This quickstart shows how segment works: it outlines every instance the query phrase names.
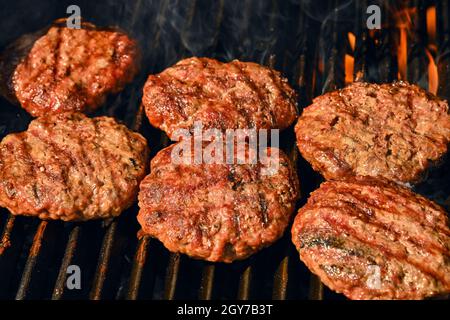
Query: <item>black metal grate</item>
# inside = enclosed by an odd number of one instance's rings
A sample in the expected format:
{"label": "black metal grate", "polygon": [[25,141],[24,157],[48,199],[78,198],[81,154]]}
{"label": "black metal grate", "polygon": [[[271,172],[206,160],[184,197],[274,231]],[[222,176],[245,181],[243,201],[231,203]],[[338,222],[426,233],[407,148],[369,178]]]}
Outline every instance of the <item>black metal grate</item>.
{"label": "black metal grate", "polygon": [[[331,1],[326,5],[322,2],[293,0],[289,1],[209,1],[157,0],[92,2],[88,1],[45,1],[29,16],[20,16],[26,6],[36,7],[35,2],[21,0],[7,5],[0,15],[0,28],[5,31],[0,41],[2,47],[19,35],[41,28],[53,20],[65,15],[65,8],[70,4],[79,4],[85,19],[99,25],[118,25],[138,39],[144,52],[142,73],[126,90],[109,101],[97,114],[113,115],[147,137],[153,154],[170,143],[165,135],[150,127],[140,107],[141,90],[148,74],[158,72],[182,58],[193,55],[214,57],[223,60],[238,59],[254,61],[274,67],[286,75],[299,94],[299,107],[307,106],[315,95],[344,86],[347,78],[377,82],[395,80],[399,75],[399,43],[400,35],[399,14],[408,12],[414,21],[413,27],[407,30],[408,72],[402,76],[428,89],[428,59],[424,52],[428,45],[435,44],[435,49],[431,51],[439,72],[439,95],[450,98],[448,77],[450,73],[449,6],[448,1],[398,1],[389,5],[379,1],[383,15],[383,29],[370,31],[365,26],[368,1]],[[283,239],[249,259],[228,265],[207,263],[167,252],[157,240],[136,236],[139,228],[135,217],[138,209],[136,205],[111,222],[94,221],[83,223],[48,222],[30,218],[12,216],[2,208],[0,218],[1,241],[0,248],[0,298],[11,299],[266,299],[343,299],[323,286],[299,260],[288,231]],[[282,134],[281,144],[298,166],[302,195],[298,205],[304,204],[309,193],[319,185],[321,179],[298,154],[292,128]],[[417,189],[449,209],[449,166],[445,165],[424,184]],[[25,112],[0,99],[0,136],[25,129],[30,120]],[[68,290],[65,283],[67,266],[74,264],[80,266],[82,273],[82,290]],[[435,38],[426,30],[431,16],[428,8],[435,8],[437,31]],[[346,70],[345,57],[353,58],[354,68]],[[349,42],[349,32],[356,38],[354,49]]]}

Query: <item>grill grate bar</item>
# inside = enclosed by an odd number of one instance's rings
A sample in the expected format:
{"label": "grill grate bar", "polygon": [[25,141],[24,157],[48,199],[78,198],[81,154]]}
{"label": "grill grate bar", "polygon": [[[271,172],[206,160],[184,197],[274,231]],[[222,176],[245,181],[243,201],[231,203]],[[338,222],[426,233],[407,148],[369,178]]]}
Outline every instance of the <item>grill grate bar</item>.
{"label": "grill grate bar", "polygon": [[132,300],[136,300],[138,297],[142,278],[143,270],[144,269],[148,254],[148,246],[151,239],[147,236],[142,236],[139,240],[130,277],[129,285],[127,295],[127,299]]}
{"label": "grill grate bar", "polygon": [[103,286],[105,281],[112,252],[115,237],[117,228],[117,222],[115,219],[108,228],[105,234],[102,245],[93,283],[93,287],[90,293],[90,299],[95,300],[100,300],[101,298]]}
{"label": "grill grate bar", "polygon": [[42,247],[42,242],[44,238],[46,229],[48,225],[48,221],[41,221],[34,236],[32,245],[30,249],[29,253],[19,286],[16,296],[16,300],[23,300],[26,298],[31,281],[32,275],[35,268],[36,263]]}
{"label": "grill grate bar", "polygon": [[324,287],[322,283],[319,278],[315,275],[311,275],[310,282],[309,299],[312,300],[323,300],[324,294]]}
{"label": "grill grate bar", "polygon": [[6,224],[3,230],[2,236],[0,242],[0,256],[3,255],[4,251],[8,249],[11,245],[10,240],[11,234],[14,227],[15,221],[15,216],[11,214],[8,214],[8,216]]}
{"label": "grill grate bar", "polygon": [[201,284],[199,292],[199,299],[204,300],[210,300],[212,297],[213,288],[215,272],[215,265],[213,264],[207,264],[203,267]]}
{"label": "grill grate bar", "polygon": [[242,300],[248,300],[250,296],[251,283],[252,279],[252,265],[248,265],[241,274],[239,284],[238,295],[237,299]]}
{"label": "grill grate bar", "polygon": [[274,286],[272,295],[272,299],[277,300],[285,300],[287,296],[287,289],[289,277],[289,255],[286,255],[278,266],[274,276]]}
{"label": "grill grate bar", "polygon": [[180,262],[181,258],[180,254],[176,253],[172,253],[169,258],[169,262],[166,273],[165,287],[164,298],[166,300],[172,300],[174,299],[176,290],[178,275],[180,267]]}
{"label": "grill grate bar", "polygon": [[64,256],[59,270],[58,275],[53,292],[52,296],[52,300],[58,300],[62,298],[64,293],[65,286],[67,275],[67,270],[75,254],[78,245],[80,234],[80,226],[75,226],[71,231],[69,237]]}

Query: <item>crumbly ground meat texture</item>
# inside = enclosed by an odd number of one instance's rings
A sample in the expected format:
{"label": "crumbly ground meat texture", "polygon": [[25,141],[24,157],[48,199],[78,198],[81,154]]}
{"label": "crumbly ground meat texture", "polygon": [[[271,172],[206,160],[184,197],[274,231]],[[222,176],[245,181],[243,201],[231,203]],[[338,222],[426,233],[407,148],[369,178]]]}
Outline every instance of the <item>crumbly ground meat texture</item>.
{"label": "crumbly ground meat texture", "polygon": [[341,90],[325,94],[315,99],[312,105],[305,108],[295,128],[298,146],[303,157],[327,179],[337,179],[350,175],[382,177],[403,184],[420,182],[428,168],[439,161],[446,152],[450,138],[450,116],[447,102],[434,96],[415,85],[402,82],[382,84],[355,83]]}
{"label": "crumbly ground meat texture", "polygon": [[223,63],[213,59],[194,57],[182,60],[173,66],[156,75],[150,75],[145,85],[142,102],[145,108],[148,119],[152,125],[163,130],[171,137],[177,129],[192,129],[195,121],[201,121],[205,129],[211,128],[224,129],[249,128],[284,129],[294,122],[297,116],[296,94],[279,72],[255,63],[235,61]]}
{"label": "crumbly ground meat texture", "polygon": [[[1,69],[3,94],[8,98],[19,102],[31,115],[36,117],[51,114],[61,113],[69,111],[92,112],[104,103],[108,95],[120,92],[127,83],[131,82],[138,70],[140,56],[137,44],[124,33],[117,30],[96,28],[93,24],[83,23],[81,29],[75,29],[67,28],[64,23],[56,23],[45,32],[37,33],[40,37],[28,36],[21,37],[8,48],[2,56],[0,64]],[[8,70],[15,64],[15,70]]]}
{"label": "crumbly ground meat texture", "polygon": [[133,132],[109,117],[89,118],[79,113],[68,113],[39,118],[31,122],[27,131],[6,136],[0,144],[0,206],[7,208],[12,214],[34,216],[44,219],[60,219],[65,221],[84,220],[113,217],[118,215],[136,200],[140,181],[145,177],[148,158],[147,142],[141,135]]}
{"label": "crumbly ground meat texture", "polygon": [[[151,173],[142,181],[138,198],[140,210],[138,220],[144,233],[159,239],[170,251],[184,253],[194,258],[217,262],[230,262],[245,258],[276,241],[284,232],[289,222],[299,195],[299,183],[295,170],[286,155],[280,150],[278,171],[268,175],[261,175],[261,170],[264,164],[184,164],[173,164],[170,156],[175,144],[159,152],[151,162]],[[268,148],[269,156],[274,149]]]}
{"label": "crumbly ground meat texture", "polygon": [[319,189],[312,193],[306,205],[300,209],[292,228],[292,239],[300,254],[300,258],[312,272],[319,276],[323,283],[333,290],[342,293],[351,299],[417,299],[450,293],[450,234],[446,212],[434,203],[404,188],[386,180],[359,177],[346,180],[324,182]]}

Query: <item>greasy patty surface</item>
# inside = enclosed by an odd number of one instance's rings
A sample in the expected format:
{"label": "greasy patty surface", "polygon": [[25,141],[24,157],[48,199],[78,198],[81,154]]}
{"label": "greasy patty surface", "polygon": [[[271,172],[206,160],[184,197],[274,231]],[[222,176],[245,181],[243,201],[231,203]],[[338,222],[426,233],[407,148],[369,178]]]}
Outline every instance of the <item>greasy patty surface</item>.
{"label": "greasy patty surface", "polygon": [[134,202],[137,196],[139,184],[145,173],[148,151],[146,140],[140,135],[131,131],[111,118],[105,117],[89,118],[79,113],[62,114],[39,118],[31,122],[27,131],[6,136],[0,144],[0,206],[5,207],[13,214],[20,215],[38,216],[43,219],[84,220],[117,216]]}
{"label": "greasy patty surface", "polygon": [[389,84],[381,84],[355,83],[341,90],[325,94],[315,99],[309,107],[305,108],[295,128],[298,146],[303,157],[310,162],[314,169],[322,173],[326,179],[337,179],[349,175],[373,176],[382,177],[401,183],[412,183],[419,182],[427,168],[445,154],[450,140],[450,116],[447,102],[432,95],[416,86],[401,82]]}
{"label": "greasy patty surface", "polygon": [[[137,72],[139,56],[136,42],[123,33],[117,30],[99,29],[90,24],[82,23],[82,29],[75,29],[67,28],[63,22],[54,25],[45,33],[34,41],[33,36],[25,36],[20,38],[7,49],[1,58],[2,80],[7,82],[8,91],[6,95],[16,100],[33,116],[39,116],[70,111],[91,112],[104,103],[107,95],[121,91],[127,83],[131,81]],[[13,60],[18,60],[19,55],[20,59],[10,75],[7,70],[10,66],[15,64]],[[30,50],[22,50],[30,45]]]}
{"label": "greasy patty surface", "polygon": [[[256,164],[174,164],[170,156],[176,144],[160,151],[151,161],[151,173],[141,183],[139,195],[139,204],[140,210],[138,218],[144,233],[159,239],[170,251],[183,253],[195,258],[212,261],[230,262],[244,258],[271,244],[281,237],[290,220],[299,192],[298,178],[292,164],[283,152],[279,152],[279,168],[270,175],[262,175],[262,168],[266,166],[260,162]],[[275,150],[268,148],[269,156]]]}
{"label": "greasy patty surface", "polygon": [[195,121],[201,121],[205,129],[211,128],[224,129],[249,128],[275,128],[282,129],[288,127],[297,118],[296,99],[295,93],[286,80],[275,70],[250,62],[242,62],[235,60],[228,63],[223,63],[213,59],[195,57],[182,60],[158,74],[149,76],[144,88],[144,92],[142,101],[151,124],[165,131],[174,140],[178,140],[173,135],[175,129],[192,129]]}
{"label": "greasy patty surface", "polygon": [[349,299],[417,299],[450,292],[450,234],[446,212],[434,203],[410,191],[391,182],[370,178],[350,178],[349,180],[324,182],[319,189],[312,193],[306,205],[299,210],[292,229],[292,239],[300,253],[300,258],[312,272],[319,276],[323,283],[335,291],[345,294]]}

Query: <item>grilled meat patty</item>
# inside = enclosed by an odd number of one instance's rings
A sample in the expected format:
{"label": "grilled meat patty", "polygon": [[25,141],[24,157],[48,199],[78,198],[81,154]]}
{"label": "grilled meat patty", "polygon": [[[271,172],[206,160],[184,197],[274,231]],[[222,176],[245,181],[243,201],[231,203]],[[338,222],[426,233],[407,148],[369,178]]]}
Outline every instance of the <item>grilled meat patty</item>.
{"label": "grilled meat patty", "polygon": [[48,29],[24,36],[18,39],[7,48],[0,59],[0,68],[2,93],[12,102],[18,102],[34,117],[71,111],[90,112],[96,109],[104,103],[107,96],[121,91],[127,83],[131,82],[138,70],[139,53],[136,42],[120,31],[111,29],[100,29],[91,24],[83,23],[81,29],[66,28],[64,20],[55,23]]}
{"label": "grilled meat patty", "polygon": [[228,63],[222,63],[214,59],[194,57],[182,60],[173,66],[156,75],[150,75],[145,85],[142,102],[149,120],[152,125],[165,131],[172,140],[178,140],[173,136],[175,129],[192,129],[195,121],[201,121],[204,129],[214,128],[222,130],[226,129],[247,128],[284,129],[294,122],[297,117],[296,95],[286,79],[282,78],[279,72],[257,64],[248,62],[233,61]]}
{"label": "grilled meat patty", "polygon": [[341,181],[330,181],[322,183],[319,189],[313,192],[306,205],[300,209],[292,228],[292,239],[300,254],[300,258],[312,272],[319,276],[325,285],[351,299],[421,299],[435,295],[450,293],[450,234],[446,212],[434,203],[404,188],[386,180],[359,177]]}
{"label": "grilled meat patty", "polygon": [[0,144],[0,206],[7,208],[12,214],[35,216],[45,219],[84,220],[117,216],[135,201],[141,179],[145,176],[148,151],[146,140],[140,135],[131,131],[111,118],[105,117],[89,118],[79,113],[66,113],[39,118],[31,122],[27,131],[6,136]]}
{"label": "grilled meat patty", "polygon": [[419,182],[427,168],[445,154],[450,140],[450,117],[447,101],[439,99],[416,86],[401,82],[382,84],[355,83],[341,90],[325,94],[315,99],[312,105],[305,108],[295,128],[298,146],[303,157],[327,179],[337,179],[350,175],[382,177],[404,184]]}
{"label": "grilled meat patty", "polygon": [[[292,164],[283,152],[279,150],[279,168],[270,174],[262,174],[263,168],[267,168],[266,164],[259,162],[255,164],[195,164],[191,163],[175,164],[171,158],[172,152],[176,152],[177,144],[173,144],[159,152],[151,161],[151,173],[142,181],[138,198],[140,210],[138,220],[144,233],[159,239],[170,251],[183,253],[195,258],[217,262],[230,262],[245,258],[274,242],[281,237],[289,222],[299,195],[298,179]],[[267,152],[270,156],[275,149],[268,148]]]}

